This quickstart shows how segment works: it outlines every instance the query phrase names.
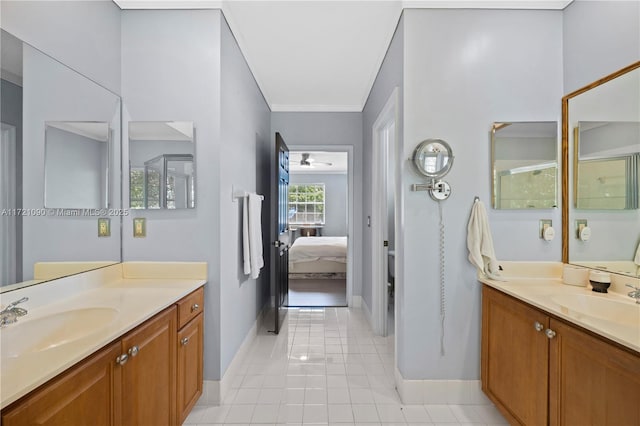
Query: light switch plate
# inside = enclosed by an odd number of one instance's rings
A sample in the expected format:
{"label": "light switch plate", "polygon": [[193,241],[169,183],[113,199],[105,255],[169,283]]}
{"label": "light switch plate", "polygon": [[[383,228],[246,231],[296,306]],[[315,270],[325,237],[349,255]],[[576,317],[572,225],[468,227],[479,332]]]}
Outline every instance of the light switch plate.
{"label": "light switch plate", "polygon": [[134,218],[133,221],[133,236],[137,238],[142,238],[146,237],[146,218]]}
{"label": "light switch plate", "polygon": [[98,218],[98,237],[110,237],[110,219],[108,218]]}

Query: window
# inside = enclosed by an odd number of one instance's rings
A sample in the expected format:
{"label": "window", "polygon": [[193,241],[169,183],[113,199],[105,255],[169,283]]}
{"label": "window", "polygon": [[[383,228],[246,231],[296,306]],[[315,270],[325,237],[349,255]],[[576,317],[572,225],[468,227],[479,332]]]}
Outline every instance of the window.
{"label": "window", "polygon": [[319,184],[291,184],[289,187],[289,220],[291,224],[319,224],[324,225],[325,221],[325,185],[321,183]]}

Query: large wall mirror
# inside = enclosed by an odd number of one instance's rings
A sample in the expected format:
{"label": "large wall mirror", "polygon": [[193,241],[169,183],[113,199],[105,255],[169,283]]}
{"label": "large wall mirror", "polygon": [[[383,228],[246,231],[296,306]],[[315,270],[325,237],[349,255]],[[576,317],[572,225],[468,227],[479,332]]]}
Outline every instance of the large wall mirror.
{"label": "large wall mirror", "polygon": [[[640,110],[640,61],[562,98],[563,100],[563,148],[565,167],[563,175],[563,261],[632,276],[640,276],[640,212],[639,208]],[[585,241],[578,237],[578,227],[586,224],[591,230],[591,237]]]}
{"label": "large wall mirror", "polygon": [[558,187],[558,131],[557,122],[498,122],[493,124],[491,132],[492,184],[492,204],[495,209],[548,209],[557,207]]}
{"label": "large wall mirror", "polygon": [[[114,263],[120,262],[119,216],[120,198],[119,173],[109,173],[110,167],[120,168],[120,99],[117,95],[2,29],[0,33],[1,68],[0,111],[1,133],[0,162],[0,293]],[[112,231],[110,237],[98,237],[98,217],[110,218]],[[114,210],[100,210],[109,206]]]}
{"label": "large wall mirror", "polygon": [[195,178],[195,152],[194,131],[193,122],[129,122],[130,204],[131,209],[176,209],[195,208],[196,191]]}

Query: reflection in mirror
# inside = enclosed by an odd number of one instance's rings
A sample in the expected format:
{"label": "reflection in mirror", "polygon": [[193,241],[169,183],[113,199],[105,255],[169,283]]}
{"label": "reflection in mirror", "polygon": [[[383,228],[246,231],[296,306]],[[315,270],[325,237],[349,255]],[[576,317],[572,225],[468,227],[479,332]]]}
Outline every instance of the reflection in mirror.
{"label": "reflection in mirror", "polygon": [[558,187],[557,183],[558,167],[557,122],[501,122],[493,124],[491,135],[492,169],[492,204],[495,209],[547,209],[557,207],[557,197]]}
{"label": "reflection in mirror", "polygon": [[[563,261],[632,276],[638,276],[640,269],[640,215],[638,211],[638,167],[640,145],[640,61],[564,97],[563,151],[567,153],[566,164],[570,167],[564,172],[563,187],[565,203],[567,221],[563,221]],[[577,239],[577,220],[587,222],[592,235],[588,241]]]}
{"label": "reflection in mirror", "polygon": [[130,208],[135,209],[174,209],[195,208],[194,130],[192,122],[129,122],[130,196]]}
{"label": "reflection in mirror", "polygon": [[109,207],[109,178],[110,130],[107,122],[47,122],[45,132],[45,207],[50,208],[73,209],[97,209]]}
{"label": "reflection in mirror", "polygon": [[425,176],[434,179],[439,179],[445,176],[451,168],[453,161],[453,154],[451,148],[445,141],[437,139],[428,139],[421,142],[416,148],[413,154],[413,162],[418,171]]}
{"label": "reflection in mirror", "polygon": [[574,204],[576,209],[609,210],[638,209],[639,179],[638,171],[640,156],[640,122],[592,122],[580,121],[574,131]]}
{"label": "reflection in mirror", "polygon": [[[120,262],[120,239],[118,234],[105,238],[98,238],[96,215],[70,214],[64,209],[105,206],[107,194],[111,192],[112,207],[119,208],[120,188],[118,173],[106,174],[103,163],[119,167],[120,149],[120,97],[3,30],[0,30],[0,105],[0,293]],[[97,152],[88,157],[79,155],[85,146],[78,145],[72,150],[66,144],[79,135],[78,126],[91,134],[85,144],[101,144],[95,151],[104,151],[105,141],[111,140],[112,146],[99,160]],[[89,191],[85,184],[99,181],[101,190]],[[82,177],[71,173],[72,168],[85,168]],[[45,192],[48,204],[61,209],[44,209]],[[116,226],[119,217],[111,217],[112,224]],[[45,131],[50,138],[45,143]]]}

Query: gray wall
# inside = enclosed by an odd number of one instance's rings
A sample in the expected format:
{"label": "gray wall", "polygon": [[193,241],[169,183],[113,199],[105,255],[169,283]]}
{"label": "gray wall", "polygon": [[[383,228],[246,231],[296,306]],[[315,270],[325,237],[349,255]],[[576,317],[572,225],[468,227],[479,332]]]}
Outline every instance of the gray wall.
{"label": "gray wall", "polygon": [[[123,260],[188,261],[208,261],[208,284],[205,290],[205,378],[211,380],[220,379],[220,202],[221,198],[220,189],[220,42],[221,14],[219,10],[196,11],[139,11],[122,11],[122,58],[123,128],[127,134],[129,121],[193,121],[195,130],[197,208],[174,211],[135,211],[123,220]],[[147,238],[133,238],[132,217],[147,217]],[[126,172],[123,181],[124,201],[129,199],[129,181]],[[124,140],[123,164],[128,164],[128,141]]]}
{"label": "gray wall", "polygon": [[[221,346],[221,371],[223,375],[266,302],[269,294],[269,268],[264,268],[257,279],[251,279],[243,273],[242,242],[241,202],[232,201],[231,195],[234,188],[266,195],[262,205],[263,231],[263,253],[268,257],[270,228],[266,221],[269,210],[268,184],[269,169],[264,162],[271,150],[270,111],[238,46],[226,22],[223,17],[221,28],[221,113],[220,182],[220,236]],[[265,256],[265,266],[270,261]]]}
{"label": "gray wall", "polygon": [[[353,243],[353,296],[361,296],[361,286],[363,282],[362,271],[362,263],[367,254],[362,251],[362,232],[361,223],[366,223],[366,217],[362,209],[363,179],[363,152],[362,113],[302,112],[272,112],[271,117],[271,142],[275,144],[275,133],[279,132],[289,147],[310,146],[315,147],[337,145],[353,146],[353,158],[354,224],[354,235],[349,235],[349,241]],[[274,153],[268,158],[273,158]]]}
{"label": "gray wall", "polygon": [[[44,205],[45,121],[65,121],[72,117],[74,121],[99,121],[109,123],[113,138],[112,164],[120,165],[120,101],[119,97],[28,45],[24,47],[23,84],[23,208],[28,209],[41,209]],[[118,261],[120,257],[120,238],[116,231],[108,238],[98,238],[97,233],[97,218],[89,216],[81,217],[69,217],[58,215],[23,217],[23,279],[27,280],[33,278],[33,263],[41,261]],[[120,173],[112,173],[111,180],[112,207],[120,208]],[[118,217],[111,217],[117,224]]]}
{"label": "gray wall", "polygon": [[[443,203],[446,240],[446,291],[445,356],[440,356],[438,221],[438,205],[423,193],[405,191],[404,210],[404,274],[397,317],[402,331],[398,337],[398,367],[406,379],[478,379],[480,346],[480,289],[475,270],[467,260],[466,229],[474,196],[478,196],[488,205],[490,198],[489,131],[494,121],[559,121],[562,84],[562,11],[455,10],[405,10],[404,111],[404,158],[409,158],[416,144],[429,137],[441,138],[449,142],[456,157],[454,165],[446,179],[452,185],[452,196]],[[538,219],[549,218],[560,227],[560,211],[532,212],[495,211],[488,208],[497,257],[501,260],[561,260],[561,242],[559,238],[550,244],[538,238]],[[402,174],[403,189],[421,180],[405,161]]]}
{"label": "gray wall", "polygon": [[[372,297],[371,228],[366,225],[366,217],[372,215],[372,194],[376,189],[372,187],[373,178],[372,169],[372,127],[379,114],[396,87],[399,91],[399,120],[396,124],[398,139],[397,144],[402,150],[403,138],[403,118],[404,110],[403,106],[404,78],[404,30],[405,20],[403,12],[386,55],[375,81],[363,110],[362,128],[364,149],[363,154],[363,209],[362,216],[363,242],[362,248],[363,256],[363,272],[362,293],[363,301],[370,309],[372,305]],[[401,283],[403,271],[401,266],[397,266],[395,276],[395,298],[400,302],[399,298],[403,290]],[[402,231],[395,238],[396,262],[402,262]],[[397,212],[397,220],[400,224],[403,220],[402,205],[403,196],[401,191],[396,191],[395,196],[400,208]],[[396,156],[394,171],[399,185],[399,173],[403,167],[401,156]],[[396,339],[400,340],[405,333],[398,322]]]}
{"label": "gray wall", "polygon": [[33,1],[3,0],[1,6],[1,27],[12,34],[99,83],[115,93],[120,93],[121,80],[120,21],[120,10],[116,4],[109,0],[79,1]]}
{"label": "gray wall", "polygon": [[[564,93],[569,93],[616,71],[640,59],[640,1],[592,1],[578,0],[569,5],[564,11],[563,16],[564,31],[563,35],[564,51]],[[640,216],[637,210],[612,212],[582,211],[575,212],[570,204],[570,221],[577,219],[587,219],[593,233],[589,243],[584,243],[574,238],[573,230],[570,224],[570,259],[574,261],[611,259],[631,260],[637,244],[637,236],[629,237],[630,230],[638,230],[640,226]],[[584,120],[609,120],[600,113],[596,116],[581,113],[575,115]],[[637,120],[637,117],[623,117],[621,111],[614,111],[620,120]],[[570,119],[570,126],[574,125],[574,119]]]}
{"label": "gray wall", "polygon": [[347,174],[326,174],[316,173],[312,174],[292,173],[290,176],[290,184],[300,184],[325,183],[325,224],[322,230],[322,236],[343,236],[347,235],[348,206],[348,178]]}
{"label": "gray wall", "polygon": [[[164,260],[207,261],[209,266],[208,284],[205,290],[205,379],[212,380],[220,379],[264,306],[268,295],[268,269],[255,281],[242,274],[240,203],[232,201],[232,187],[266,194],[269,173],[261,162],[270,152],[270,112],[219,10],[163,11],[123,11],[123,76],[124,122],[169,120],[194,122],[195,132],[197,209],[175,211],[151,211],[137,210],[124,220],[124,260]],[[132,217],[147,217],[147,237],[143,239],[132,237]],[[125,200],[128,199],[128,179],[124,178]],[[128,149],[123,162],[128,165]]]}
{"label": "gray wall", "polygon": [[588,0],[574,0],[563,12],[563,49],[564,95],[572,92],[640,59],[640,1],[628,1],[604,0],[600,1]]}

